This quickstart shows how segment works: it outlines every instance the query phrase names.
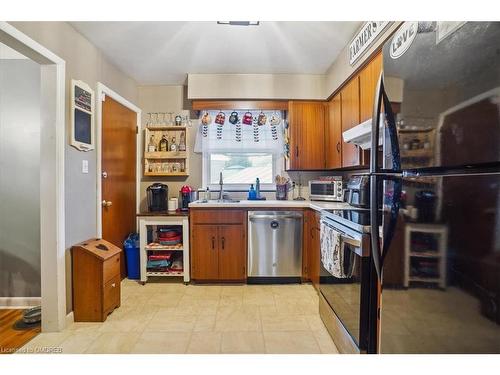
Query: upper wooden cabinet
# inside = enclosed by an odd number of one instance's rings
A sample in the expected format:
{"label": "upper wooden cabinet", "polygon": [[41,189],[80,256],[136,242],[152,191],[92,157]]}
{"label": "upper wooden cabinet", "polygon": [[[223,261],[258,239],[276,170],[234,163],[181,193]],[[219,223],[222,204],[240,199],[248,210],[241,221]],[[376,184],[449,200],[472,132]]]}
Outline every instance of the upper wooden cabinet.
{"label": "upper wooden cabinet", "polygon": [[380,52],[371,60],[369,64],[365,66],[359,75],[360,93],[360,122],[364,122],[372,117],[376,87],[382,68],[382,55]]}
{"label": "upper wooden cabinet", "polygon": [[325,102],[290,101],[288,118],[289,124],[289,133],[290,157],[287,161],[286,170],[320,170],[325,168]]}
{"label": "upper wooden cabinet", "polygon": [[342,168],[342,128],[341,105],[341,95],[337,93],[328,103],[327,120],[325,126],[325,145],[326,169]]}
{"label": "upper wooden cabinet", "polygon": [[[344,86],[340,92],[341,98],[341,114],[342,124],[341,128],[343,132],[359,124],[360,122],[360,108],[359,85],[359,76],[355,76]],[[349,143],[342,143],[342,167],[360,166],[360,151],[358,147]]]}

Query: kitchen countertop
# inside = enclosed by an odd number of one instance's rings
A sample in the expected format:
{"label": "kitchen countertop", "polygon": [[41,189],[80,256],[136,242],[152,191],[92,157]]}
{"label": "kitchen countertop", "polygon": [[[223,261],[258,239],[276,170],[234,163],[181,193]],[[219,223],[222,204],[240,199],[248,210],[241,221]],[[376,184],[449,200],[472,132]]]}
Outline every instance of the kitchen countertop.
{"label": "kitchen countertop", "polygon": [[306,200],[302,201],[284,200],[241,200],[235,203],[210,201],[206,203],[201,203],[200,201],[196,201],[189,204],[189,208],[310,208],[319,211],[323,210],[342,209],[350,206],[344,202],[336,202],[314,201]]}

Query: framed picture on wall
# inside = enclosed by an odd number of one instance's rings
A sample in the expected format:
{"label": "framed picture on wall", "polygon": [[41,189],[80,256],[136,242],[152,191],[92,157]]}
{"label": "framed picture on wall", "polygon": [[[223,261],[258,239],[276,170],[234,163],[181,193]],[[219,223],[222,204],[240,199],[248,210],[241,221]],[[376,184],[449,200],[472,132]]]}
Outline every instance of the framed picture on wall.
{"label": "framed picture on wall", "polygon": [[79,150],[84,151],[89,151],[94,149],[94,91],[84,82],[77,80],[71,80],[71,135],[70,144]]}

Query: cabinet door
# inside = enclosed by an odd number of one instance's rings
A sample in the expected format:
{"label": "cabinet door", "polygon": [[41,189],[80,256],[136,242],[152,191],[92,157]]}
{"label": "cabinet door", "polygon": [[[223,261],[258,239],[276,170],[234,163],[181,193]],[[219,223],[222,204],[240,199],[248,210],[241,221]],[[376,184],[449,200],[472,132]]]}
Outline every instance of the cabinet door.
{"label": "cabinet door", "polygon": [[219,256],[218,260],[219,278],[221,280],[242,280],[246,278],[246,239],[245,230],[243,225],[224,225],[218,227],[219,239]]}
{"label": "cabinet door", "polygon": [[332,98],[328,104],[328,119],[325,126],[325,147],[326,169],[340,168],[342,165],[342,139],[341,104],[341,95],[337,94]]}
{"label": "cabinet door", "polygon": [[374,57],[366,67],[361,71],[359,76],[360,88],[360,122],[363,122],[371,118],[373,114],[373,108],[375,97],[375,92],[377,83],[382,67],[382,54],[380,53]]}
{"label": "cabinet door", "polygon": [[310,262],[309,269],[311,282],[316,289],[319,289],[320,265],[320,226],[318,221],[315,217],[315,222],[311,229],[311,245],[309,250],[310,252],[309,256]]}
{"label": "cabinet door", "polygon": [[325,107],[323,102],[304,102],[290,101],[289,107],[290,145],[290,161],[287,169],[296,170],[304,170],[325,169],[325,143],[324,139],[325,133]]}
{"label": "cabinet door", "polygon": [[219,275],[218,262],[218,226],[210,225],[192,225],[191,257],[192,267],[192,278],[202,280],[217,280]]}
{"label": "cabinet door", "polygon": [[309,256],[311,243],[311,221],[310,214],[312,211],[311,209],[307,209],[304,211],[303,230],[303,242],[302,247],[303,245],[302,260],[302,279],[305,281],[310,280],[309,270],[310,262]]}
{"label": "cabinet door", "polygon": [[[342,132],[343,132],[359,124],[360,123],[359,89],[359,76],[355,76],[341,91],[341,112]],[[345,167],[355,166],[360,165],[359,148],[353,144],[343,143],[342,146],[342,166]]]}

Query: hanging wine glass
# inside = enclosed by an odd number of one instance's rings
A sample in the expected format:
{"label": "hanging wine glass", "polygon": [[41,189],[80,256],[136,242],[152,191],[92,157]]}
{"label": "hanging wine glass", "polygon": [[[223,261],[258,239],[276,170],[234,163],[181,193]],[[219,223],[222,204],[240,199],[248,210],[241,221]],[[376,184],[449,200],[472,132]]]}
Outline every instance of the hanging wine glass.
{"label": "hanging wine glass", "polygon": [[173,126],[173,112],[168,112],[167,122],[167,126]]}
{"label": "hanging wine glass", "polygon": [[150,127],[151,125],[152,120],[151,120],[152,118],[151,113],[147,113],[146,126],[146,127]]}

